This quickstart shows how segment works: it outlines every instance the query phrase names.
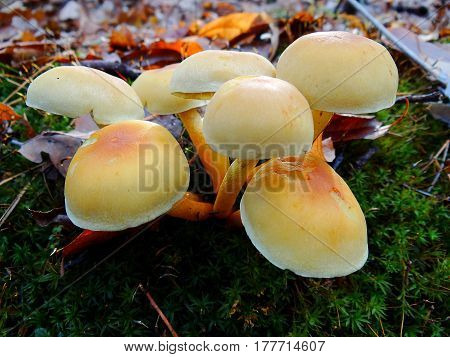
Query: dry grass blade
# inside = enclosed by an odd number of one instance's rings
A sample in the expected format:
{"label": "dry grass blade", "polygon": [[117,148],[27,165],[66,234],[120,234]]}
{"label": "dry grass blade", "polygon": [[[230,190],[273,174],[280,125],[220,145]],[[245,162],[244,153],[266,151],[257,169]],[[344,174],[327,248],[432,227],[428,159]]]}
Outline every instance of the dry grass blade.
{"label": "dry grass blade", "polygon": [[15,179],[16,178],[21,176],[27,173],[43,166],[46,163],[42,163],[40,164],[23,171],[16,174],[5,179],[1,181],[0,182],[0,186],[1,186]]}
{"label": "dry grass blade", "polygon": [[31,82],[31,80],[49,68],[53,65],[53,62],[50,62],[36,71],[32,76],[28,78],[23,82],[13,91],[3,100],[3,104],[7,104],[10,99],[17,94],[17,93]]}
{"label": "dry grass blade", "polygon": [[144,288],[142,284],[139,284],[139,289],[145,294],[151,305],[157,312],[159,316],[162,320],[171,333],[173,337],[178,337],[178,335],[167,318],[161,310],[149,292]]}
{"label": "dry grass blade", "polygon": [[31,181],[30,180],[23,188],[9,206],[3,214],[0,219],[0,227],[5,223],[8,218],[17,206],[20,201],[30,186],[31,185]]}
{"label": "dry grass blade", "polygon": [[431,192],[434,187],[438,181],[440,177],[443,170],[444,170],[447,159],[450,141],[450,140],[447,140],[443,147],[443,152],[437,173],[435,175],[430,186],[428,187],[427,192]]}

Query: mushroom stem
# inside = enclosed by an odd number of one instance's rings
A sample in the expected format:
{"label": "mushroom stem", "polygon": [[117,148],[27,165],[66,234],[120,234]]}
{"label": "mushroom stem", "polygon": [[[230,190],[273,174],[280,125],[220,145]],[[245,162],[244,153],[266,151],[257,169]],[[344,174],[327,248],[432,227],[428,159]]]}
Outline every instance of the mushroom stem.
{"label": "mushroom stem", "polygon": [[199,197],[193,193],[187,192],[182,199],[175,204],[168,213],[168,215],[174,217],[184,219],[190,221],[202,221],[210,218],[213,210],[213,205],[210,203],[200,201]]}
{"label": "mushroom stem", "polygon": [[330,121],[334,113],[330,112],[323,111],[317,110],[312,110],[314,125],[314,139],[315,139],[323,132]]}
{"label": "mushroom stem", "polygon": [[309,153],[314,155],[321,159],[321,160],[326,161],[323,151],[322,137],[322,133],[320,133],[313,143],[310,151],[309,152]]}
{"label": "mushroom stem", "polygon": [[265,163],[258,165],[253,167],[249,169],[248,168],[246,182],[248,183],[256,173],[261,167]]}
{"label": "mushroom stem", "polygon": [[219,189],[214,206],[214,211],[219,218],[226,218],[230,213],[241,189],[246,182],[249,172],[255,167],[259,160],[246,160],[237,158],[233,161],[226,174]]}
{"label": "mushroom stem", "polygon": [[202,131],[202,118],[196,109],[190,109],[190,110],[177,114],[189,135],[201,161],[206,171],[211,178],[213,184],[214,192],[218,191],[220,185],[223,180],[230,165],[228,157],[226,157],[212,150],[208,144],[207,144]]}
{"label": "mushroom stem", "polygon": [[236,210],[227,217],[227,224],[228,228],[234,229],[238,229],[243,227],[243,224],[241,219],[240,210]]}

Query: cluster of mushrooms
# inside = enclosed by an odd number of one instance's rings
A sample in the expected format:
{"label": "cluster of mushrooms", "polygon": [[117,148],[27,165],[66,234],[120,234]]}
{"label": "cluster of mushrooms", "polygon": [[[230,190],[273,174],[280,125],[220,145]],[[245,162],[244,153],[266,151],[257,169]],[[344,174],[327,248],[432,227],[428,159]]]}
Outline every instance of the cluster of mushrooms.
{"label": "cluster of mushrooms", "polygon": [[[276,68],[262,56],[248,52],[208,50],[195,54],[178,64],[143,72],[131,86],[122,80],[97,70],[80,66],[54,68],[37,77],[28,88],[27,105],[56,114],[75,117],[90,113],[101,128],[90,136],[77,151],[69,166],[65,183],[65,202],[67,214],[74,224],[85,229],[101,231],[116,231],[140,225],[165,214],[193,221],[214,217],[241,220],[254,246],[273,264],[305,277],[328,278],[347,275],[362,268],[368,256],[367,229],[364,215],[355,197],[343,179],[325,162],[321,148],[321,134],[334,113],[362,114],[375,112],[394,105],[398,82],[398,73],[395,63],[385,47],[367,38],[345,32],[319,32],[300,37],[282,53]],[[182,148],[168,130],[160,125],[144,120],[145,108],[153,114],[176,114],[182,122],[206,171],[210,176],[217,196],[214,204],[202,202],[198,195],[189,192],[190,168]],[[239,192],[246,186],[238,211],[233,211]],[[206,106],[203,118],[197,109]]]}

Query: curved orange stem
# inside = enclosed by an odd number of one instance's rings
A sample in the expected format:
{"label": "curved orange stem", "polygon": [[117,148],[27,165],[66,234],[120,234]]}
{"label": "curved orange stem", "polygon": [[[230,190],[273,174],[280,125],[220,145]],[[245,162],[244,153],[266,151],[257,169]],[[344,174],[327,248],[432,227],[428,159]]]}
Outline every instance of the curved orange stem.
{"label": "curved orange stem", "polygon": [[334,113],[316,110],[312,110],[314,125],[314,139],[315,139],[323,132],[330,121]]}
{"label": "curved orange stem", "polygon": [[318,157],[324,161],[326,161],[323,151],[322,136],[322,132],[314,141],[312,145],[312,147],[309,153],[313,154]]}
{"label": "curved orange stem", "polygon": [[179,114],[178,115],[191,139],[193,144],[204,167],[206,172],[208,173],[211,178],[213,184],[214,192],[217,192],[224,178],[229,167],[229,158],[222,155],[216,152],[207,144],[202,131],[202,125],[203,123],[202,118],[196,109],[191,109],[187,111]]}
{"label": "curved orange stem", "polygon": [[214,205],[214,212],[220,218],[225,218],[231,213],[233,206],[240,191],[243,186],[247,181],[248,173],[255,167],[259,160],[249,160],[235,159],[229,168],[220,186]]}
{"label": "curved orange stem", "polygon": [[230,214],[227,218],[227,226],[230,228],[237,229],[242,227],[243,226],[240,214],[240,210],[237,210]]}
{"label": "curved orange stem", "polygon": [[200,201],[199,197],[192,193],[188,192],[182,199],[175,204],[167,214],[170,216],[183,219],[190,221],[202,221],[207,219],[212,216],[213,209],[213,205],[210,203]]}

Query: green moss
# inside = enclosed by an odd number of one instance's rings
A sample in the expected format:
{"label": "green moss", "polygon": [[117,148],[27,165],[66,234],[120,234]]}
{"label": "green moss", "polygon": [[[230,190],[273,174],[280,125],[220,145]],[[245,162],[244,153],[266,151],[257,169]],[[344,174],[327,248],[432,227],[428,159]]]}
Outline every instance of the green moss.
{"label": "green moss", "polygon": [[[0,231],[0,334],[5,335],[123,335],[144,336],[168,334],[163,325],[137,286],[141,283],[148,287],[153,296],[180,335],[284,335],[367,336],[378,335],[399,336],[401,328],[406,336],[447,335],[446,320],[449,310],[448,288],[449,262],[447,257],[448,243],[448,210],[440,199],[425,196],[413,190],[427,188],[433,177],[430,171],[424,172],[414,163],[426,160],[439,149],[448,135],[445,125],[432,119],[423,105],[411,105],[410,115],[388,135],[375,141],[355,141],[340,148],[346,158],[338,171],[348,182],[366,214],[369,232],[369,260],[362,270],[347,277],[335,279],[305,279],[274,267],[257,252],[243,231],[231,232],[221,222],[191,223],[169,218],[163,220],[157,230],[144,233],[81,279],[76,280],[124,242],[123,238],[89,250],[73,260],[65,275],[60,277],[60,258],[52,253],[66,244],[79,231],[67,232],[60,227],[41,228],[34,223],[27,209],[45,210],[63,205],[63,179],[45,182],[42,174],[28,173],[0,187],[0,199],[2,213],[24,186],[31,182],[21,201]],[[63,130],[68,128],[69,120],[56,116],[45,116],[21,105],[15,107],[19,113],[25,112],[36,130],[52,129]],[[1,146],[0,172],[17,173],[34,166],[15,152],[12,144]],[[355,168],[355,160],[373,145],[379,150],[360,170]],[[394,109],[378,113],[379,120],[391,124],[404,108],[398,104]],[[448,192],[448,180],[443,176],[431,193],[438,198]],[[3,99],[14,87],[2,82],[1,89]],[[417,88],[417,82],[402,81],[401,88]]]}

